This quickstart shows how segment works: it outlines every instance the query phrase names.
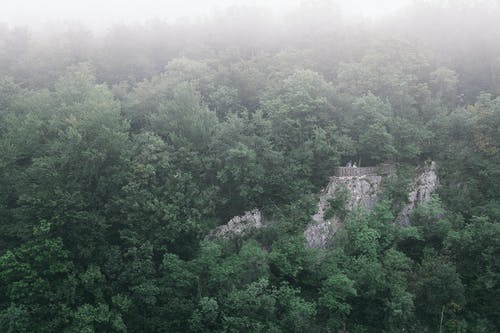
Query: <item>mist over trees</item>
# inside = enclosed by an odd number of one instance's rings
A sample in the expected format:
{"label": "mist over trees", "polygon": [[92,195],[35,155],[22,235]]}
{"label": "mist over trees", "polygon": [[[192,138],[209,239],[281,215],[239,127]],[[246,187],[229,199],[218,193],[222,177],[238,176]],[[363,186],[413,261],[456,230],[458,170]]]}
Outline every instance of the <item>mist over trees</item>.
{"label": "mist over trees", "polygon": [[[343,17],[336,6],[324,3],[304,6],[279,18],[256,8],[233,8],[205,21],[170,24],[159,20],[137,25],[119,25],[97,33],[81,25],[60,25],[47,30],[0,25],[0,332],[496,332],[500,330],[500,42],[500,8],[485,3],[416,3],[389,18],[361,22]],[[306,248],[303,233],[314,212],[319,190],[327,184],[334,168],[353,160],[367,166],[385,162],[398,164],[398,173],[384,184],[383,199],[372,212],[345,213],[345,227],[328,250]],[[392,223],[407,198],[412,169],[432,159],[439,164],[440,188],[431,201],[412,212],[409,228]],[[243,237],[226,240],[208,240],[207,235],[216,227],[253,208],[259,208],[273,224]]]}

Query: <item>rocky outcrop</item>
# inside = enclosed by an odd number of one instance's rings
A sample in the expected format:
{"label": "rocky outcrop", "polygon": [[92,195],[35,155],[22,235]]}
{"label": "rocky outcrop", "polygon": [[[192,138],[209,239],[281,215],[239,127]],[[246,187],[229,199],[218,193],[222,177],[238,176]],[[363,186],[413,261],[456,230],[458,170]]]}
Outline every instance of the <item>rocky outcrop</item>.
{"label": "rocky outcrop", "polygon": [[226,224],[220,226],[213,231],[209,236],[210,239],[225,239],[244,235],[252,230],[260,229],[264,226],[262,214],[259,209],[255,209],[244,213],[243,215],[234,217]]}
{"label": "rocky outcrop", "polygon": [[438,179],[435,162],[431,162],[424,166],[422,171],[418,173],[412,184],[410,192],[408,196],[408,203],[405,205],[396,219],[396,223],[405,226],[409,226],[409,217],[412,210],[419,205],[428,202],[431,198],[432,193],[437,189],[438,183]]}
{"label": "rocky outcrop", "polygon": [[[334,235],[344,222],[338,214],[329,214],[330,203],[343,191],[347,192],[345,207],[347,213],[359,208],[371,211],[377,202],[381,191],[382,175],[370,174],[351,176],[337,176],[331,177],[328,186],[321,191],[316,213],[312,217],[313,222],[310,223],[304,233],[307,245],[313,248],[325,248],[329,246]],[[432,194],[438,186],[438,180],[435,162],[430,162],[416,176],[411,186],[411,191],[408,197],[408,203],[403,207],[395,222],[404,225],[409,225],[409,215],[415,207],[430,200]],[[226,224],[220,226],[209,235],[208,239],[226,239],[238,236],[242,236],[253,230],[261,229],[265,226],[262,214],[257,208],[240,216],[234,217]],[[394,171],[390,171],[385,173],[386,176]]]}
{"label": "rocky outcrop", "polygon": [[[381,190],[380,186],[382,179],[382,175],[373,175],[372,173],[368,175],[350,176],[346,177],[342,176],[337,176],[331,177],[328,186],[321,193],[316,214],[312,217],[313,222],[309,224],[304,233],[307,245],[313,248],[323,248],[328,247],[334,235],[343,224],[342,219],[337,216],[330,217],[326,217],[325,214],[330,207],[330,201],[335,198],[339,189],[344,188],[348,191],[348,195],[345,207],[348,212],[352,211],[359,207],[371,211],[377,202]],[[411,190],[408,196],[408,202],[403,208],[395,221],[401,225],[408,225],[410,212],[417,206],[429,201],[433,192],[435,191],[438,185],[438,177],[436,171],[436,162],[429,162],[422,170],[418,172],[411,186]],[[341,174],[346,174],[343,169]],[[356,170],[358,174],[361,171]]]}
{"label": "rocky outcrop", "polygon": [[344,189],[347,190],[347,199],[345,204],[347,211],[353,211],[357,206],[371,211],[378,199],[382,177],[377,175],[361,175],[363,176],[345,177],[331,177],[329,184],[321,193],[317,211],[313,218],[313,222],[307,228],[304,234],[308,246],[314,248],[324,248],[328,246],[333,236],[342,225],[343,221],[337,216],[325,218],[325,214],[330,207],[330,200],[334,199],[338,193]]}

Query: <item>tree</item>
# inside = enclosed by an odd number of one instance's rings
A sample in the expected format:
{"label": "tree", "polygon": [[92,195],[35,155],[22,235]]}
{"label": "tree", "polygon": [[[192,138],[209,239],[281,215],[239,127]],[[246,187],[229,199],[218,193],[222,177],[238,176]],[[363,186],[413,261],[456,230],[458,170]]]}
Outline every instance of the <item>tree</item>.
{"label": "tree", "polygon": [[336,331],[338,331],[345,328],[347,318],[351,312],[350,298],[356,296],[356,292],[353,281],[343,274],[337,273],[324,281],[320,292],[320,296],[318,300],[318,313],[320,320],[324,321],[329,329]]}
{"label": "tree", "polygon": [[374,123],[368,127],[367,131],[361,134],[359,139],[360,149],[360,155],[366,158],[366,160],[375,162],[376,163],[390,160],[396,152],[396,150],[393,145],[393,138],[381,123]]}
{"label": "tree", "polygon": [[[441,325],[445,310],[463,306],[465,301],[464,294],[464,287],[453,263],[449,262],[446,258],[441,257],[427,256],[417,270],[417,275],[415,283],[415,292],[416,298],[415,303],[418,316],[422,321],[424,326],[428,326],[429,328],[438,330]],[[444,323],[446,323],[447,318],[444,318]]]}
{"label": "tree", "polygon": [[65,247],[61,239],[52,237],[51,225],[46,221],[41,220],[35,229],[33,240],[19,247],[5,252],[0,258],[0,326],[3,331],[17,332],[28,331],[50,332],[63,330],[72,320],[72,309],[77,301],[77,293],[78,283],[74,264],[70,258],[70,253]]}

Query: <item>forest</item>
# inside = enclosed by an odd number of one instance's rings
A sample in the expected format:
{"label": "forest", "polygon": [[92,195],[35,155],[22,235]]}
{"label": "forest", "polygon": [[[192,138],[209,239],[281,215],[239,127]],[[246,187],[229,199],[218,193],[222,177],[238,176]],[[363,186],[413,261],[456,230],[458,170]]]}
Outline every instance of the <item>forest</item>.
{"label": "forest", "polygon": [[[0,332],[329,332],[370,333],[423,332],[500,333],[500,10],[483,5],[413,4],[401,17],[362,23],[345,20],[330,6],[304,8],[280,22],[267,18],[265,11],[233,9],[204,22],[123,24],[98,33],[78,24],[45,29],[0,25]],[[353,160],[366,167],[388,162],[397,165],[397,173],[384,182],[382,199],[372,211],[347,212],[339,205],[336,209],[345,216],[345,225],[326,250],[306,247],[304,231],[316,209],[319,191],[327,184],[334,168]],[[407,196],[413,170],[431,159],[438,165],[439,187],[432,200],[412,211],[409,227],[393,223]],[[244,236],[225,239],[207,237],[215,228],[256,207],[273,223]]]}

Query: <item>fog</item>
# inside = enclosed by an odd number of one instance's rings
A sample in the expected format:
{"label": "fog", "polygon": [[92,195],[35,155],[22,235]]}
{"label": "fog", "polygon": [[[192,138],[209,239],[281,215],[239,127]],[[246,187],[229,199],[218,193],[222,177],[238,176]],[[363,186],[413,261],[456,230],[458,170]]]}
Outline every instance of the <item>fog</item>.
{"label": "fog", "polygon": [[468,89],[464,94],[473,98],[481,91],[497,91],[500,86],[500,74],[496,72],[500,66],[500,12],[497,0],[256,0],[252,1],[234,0],[107,0],[68,1],[58,0],[3,0],[0,6],[0,74],[16,77],[18,81],[27,87],[49,86],[69,65],[89,61],[96,70],[98,80],[112,85],[124,81],[136,82],[159,74],[171,60],[181,57],[206,60],[220,57],[225,64],[241,61],[251,61],[287,52],[309,52],[300,59],[302,67],[311,68],[333,81],[336,77],[339,65],[359,60],[373,52],[398,54],[396,41],[407,48],[407,52],[431,59],[435,66],[447,66],[458,72]]}
{"label": "fog", "polygon": [[[167,20],[173,22],[181,20],[193,21],[209,17],[232,7],[254,7],[270,11],[275,15],[280,15],[284,13],[293,11],[305,1],[299,0],[255,0],[251,1],[237,0],[168,0],[164,1],[150,0],[89,0],[85,1],[75,0],[7,0],[1,2],[0,21],[13,25],[27,25],[34,26],[51,22],[69,21],[82,23],[93,28],[100,28],[119,23],[140,23],[155,19]],[[339,0],[334,2],[345,17],[373,18],[392,13],[410,3],[410,0]]]}
{"label": "fog", "polygon": [[500,332],[500,11],[498,0],[0,0],[0,332],[152,332],[208,333],[213,332],[443,332]]}

